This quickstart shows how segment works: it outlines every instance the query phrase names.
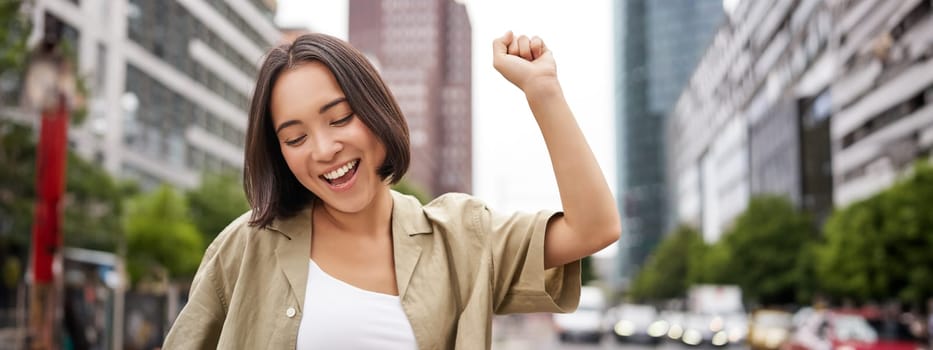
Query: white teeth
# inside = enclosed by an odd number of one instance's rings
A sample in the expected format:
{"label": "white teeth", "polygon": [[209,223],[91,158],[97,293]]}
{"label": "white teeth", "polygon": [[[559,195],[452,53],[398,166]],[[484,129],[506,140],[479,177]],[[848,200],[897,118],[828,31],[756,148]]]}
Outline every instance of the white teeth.
{"label": "white teeth", "polygon": [[354,161],[344,165],[344,166],[333,171],[323,175],[327,180],[333,180],[345,175],[349,171],[355,167],[358,161]]}

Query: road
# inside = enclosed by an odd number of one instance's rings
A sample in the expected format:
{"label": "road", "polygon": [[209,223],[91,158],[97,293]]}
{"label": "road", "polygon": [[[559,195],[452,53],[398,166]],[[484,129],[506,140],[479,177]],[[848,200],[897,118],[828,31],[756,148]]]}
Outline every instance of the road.
{"label": "road", "polygon": [[724,348],[689,347],[685,345],[671,341],[663,342],[659,345],[619,343],[607,334],[599,343],[561,343],[554,332],[549,314],[531,314],[529,315],[519,315],[497,316],[493,323],[493,350],[575,350],[614,349],[637,350],[711,350],[715,349],[730,350],[744,350],[748,347],[734,345]]}

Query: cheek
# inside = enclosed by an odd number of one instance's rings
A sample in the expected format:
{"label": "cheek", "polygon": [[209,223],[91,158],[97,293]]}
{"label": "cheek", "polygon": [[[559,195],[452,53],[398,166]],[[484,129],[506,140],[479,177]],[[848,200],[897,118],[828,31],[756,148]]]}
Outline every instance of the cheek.
{"label": "cheek", "polygon": [[281,147],[280,149],[287,166],[292,173],[296,175],[300,179],[299,175],[301,175],[301,170],[303,167],[302,160],[303,158],[298,150]]}
{"label": "cheek", "polygon": [[360,135],[366,142],[366,148],[375,155],[374,159],[377,165],[381,165],[384,161],[386,156],[386,151],[385,147],[379,138],[372,133],[365,129]]}

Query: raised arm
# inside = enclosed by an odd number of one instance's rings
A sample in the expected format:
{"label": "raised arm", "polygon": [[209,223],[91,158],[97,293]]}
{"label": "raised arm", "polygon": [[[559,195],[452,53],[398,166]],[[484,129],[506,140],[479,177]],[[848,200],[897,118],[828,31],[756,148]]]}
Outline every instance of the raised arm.
{"label": "raised arm", "polygon": [[515,37],[510,33],[493,41],[494,67],[507,79],[523,91],[545,141],[559,189],[564,215],[551,220],[548,224],[545,241],[545,268],[560,266],[592,254],[618,240],[621,232],[621,223],[616,205],[606,181],[597,162],[564,97],[557,77],[555,61],[551,53],[540,38]]}

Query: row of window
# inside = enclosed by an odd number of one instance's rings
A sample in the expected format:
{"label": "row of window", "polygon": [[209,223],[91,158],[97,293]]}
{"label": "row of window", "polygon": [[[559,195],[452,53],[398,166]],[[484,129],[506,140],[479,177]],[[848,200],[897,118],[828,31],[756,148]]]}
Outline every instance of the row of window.
{"label": "row of window", "polygon": [[890,107],[843,137],[842,142],[842,148],[845,149],[876,132],[912,114],[918,110],[930,104],[933,104],[933,84],[926,89],[906,99],[902,102]]}
{"label": "row of window", "polygon": [[254,77],[258,75],[256,64],[245,58],[225,41],[190,14],[184,7],[173,1],[159,1],[131,0],[131,6],[136,6],[139,14],[128,19],[129,38],[153,54],[244,111],[248,108],[249,100],[247,95],[236,89],[209,69],[192,58],[188,48],[191,40],[199,39],[247,76]]}
{"label": "row of window", "polygon": [[134,66],[127,64],[126,83],[126,91],[136,94],[139,101],[139,106],[134,116],[129,116],[126,125],[126,142],[129,147],[148,155],[163,159],[174,165],[214,171],[223,171],[237,168],[188,144],[184,137],[185,131],[192,126],[196,126],[221,139],[240,148],[244,147],[245,134],[224,120],[161,84]]}
{"label": "row of window", "polygon": [[236,12],[228,6],[224,0],[208,0],[207,2],[218,11],[220,15],[232,23],[234,27],[239,29],[255,44],[264,49],[268,44],[262,36]]}

